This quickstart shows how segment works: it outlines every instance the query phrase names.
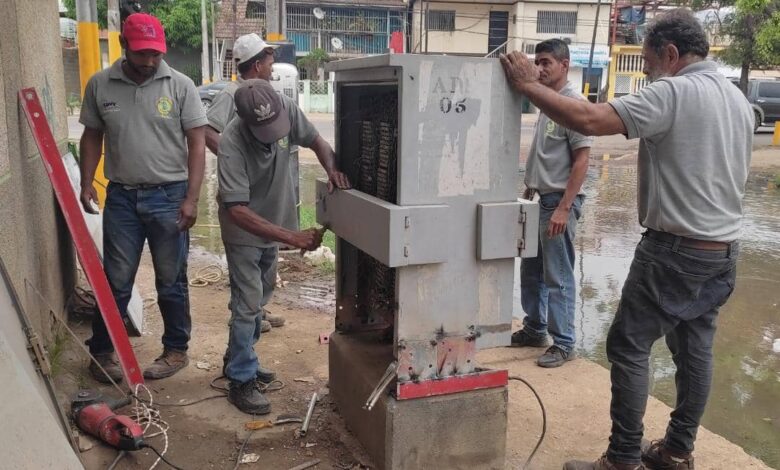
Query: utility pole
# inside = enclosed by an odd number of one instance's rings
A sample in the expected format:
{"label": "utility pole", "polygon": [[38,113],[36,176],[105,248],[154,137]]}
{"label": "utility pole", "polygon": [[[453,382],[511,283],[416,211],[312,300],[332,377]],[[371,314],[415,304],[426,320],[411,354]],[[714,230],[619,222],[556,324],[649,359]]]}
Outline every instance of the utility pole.
{"label": "utility pole", "polygon": [[121,28],[121,24],[119,4],[119,0],[108,0],[107,4],[108,10],[107,14],[108,36],[108,45],[109,63],[113,64],[117,60],[121,57],[121,45],[119,40]]}
{"label": "utility pole", "polygon": [[286,34],[286,0],[266,0],[266,40],[271,41],[284,41]]}
{"label": "utility pole", "polygon": [[[232,39],[231,50],[234,48],[237,37],[237,0],[233,0],[232,5]],[[237,78],[237,67],[235,63],[235,58],[231,56],[231,80],[236,82]]]}
{"label": "utility pole", "polygon": [[214,0],[210,0],[211,16],[212,42],[212,54],[213,60],[212,65],[212,69],[214,72],[214,78],[222,79],[222,71],[217,72],[219,70],[217,57],[218,51],[216,35],[215,22],[215,17]]}
{"label": "utility pole", "polygon": [[599,16],[601,4],[601,0],[598,0],[595,17],[594,26],[591,45],[589,56],[588,66],[585,74],[584,95],[586,99],[588,98],[590,89],[590,75],[592,68],[595,44],[598,26]]}
{"label": "utility pole", "polygon": [[96,0],[77,0],[76,5],[79,63],[80,81],[82,98],[88,81],[91,76],[102,68],[99,45],[98,21]]}
{"label": "utility pole", "polygon": [[210,83],[209,49],[208,30],[208,24],[206,10],[206,0],[201,0],[201,19],[202,41],[202,55],[201,59],[202,65],[202,84],[206,84]]}

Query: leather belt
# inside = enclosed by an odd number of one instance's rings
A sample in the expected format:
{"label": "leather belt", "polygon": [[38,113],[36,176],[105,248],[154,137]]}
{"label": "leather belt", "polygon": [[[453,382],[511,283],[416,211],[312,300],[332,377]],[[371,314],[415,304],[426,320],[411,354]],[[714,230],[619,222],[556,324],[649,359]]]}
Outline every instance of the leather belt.
{"label": "leather belt", "polygon": [[694,249],[712,251],[725,251],[730,249],[732,244],[731,242],[723,242],[702,240],[675,235],[670,233],[647,229],[644,235],[651,239],[668,243],[673,245],[677,242],[678,246]]}

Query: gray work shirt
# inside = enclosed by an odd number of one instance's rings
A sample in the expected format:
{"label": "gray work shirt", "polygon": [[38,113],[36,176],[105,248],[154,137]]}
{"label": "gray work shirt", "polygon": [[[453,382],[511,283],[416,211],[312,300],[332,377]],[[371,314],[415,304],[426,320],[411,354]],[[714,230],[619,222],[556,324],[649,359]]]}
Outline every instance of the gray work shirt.
{"label": "gray work shirt", "polygon": [[238,80],[227,84],[215,97],[212,101],[212,103],[207,112],[208,125],[215,129],[217,132],[222,133],[228,124],[236,114],[234,98],[235,92],[244,80],[238,77]]}
{"label": "gray work shirt", "polygon": [[[536,190],[542,194],[565,191],[571,172],[573,162],[572,157],[575,150],[592,147],[593,138],[561,126],[552,121],[544,114],[540,112],[526,165],[525,183],[528,188]],[[585,99],[570,81],[558,92],[565,96],[580,99]],[[579,194],[584,194],[581,188]]]}
{"label": "gray work shirt", "polygon": [[99,72],[91,77],[86,87],[79,120],[84,126],[104,132],[105,148],[105,176],[111,181],[128,185],[165,183],[188,180],[188,148],[184,131],[208,124],[196,87],[190,78],[172,69],[163,60],[154,77],[139,85],[124,74],[122,67],[123,59],[119,59],[108,69]]}
{"label": "gray work shirt", "polygon": [[221,136],[218,151],[218,168],[220,205],[219,216],[223,243],[260,247],[274,246],[277,242],[265,239],[245,231],[233,222],[224,205],[232,203],[247,203],[251,210],[273,224],[295,231],[297,226],[296,200],[294,188],[293,174],[290,169],[290,145],[311,146],[319,134],[303,113],[291,99],[282,95],[282,102],[291,122],[290,134],[275,143],[267,145],[255,139],[240,117],[230,121]]}
{"label": "gray work shirt", "polygon": [[622,97],[610,102],[624,123],[628,138],[640,138],[638,169],[638,202],[639,222],[643,227],[696,239],[727,242],[739,238],[743,213],[742,201],[752,153],[753,111],[741,91],[717,71],[716,63],[702,60],[686,67],[675,76],[662,78],[643,88],[639,93]]}

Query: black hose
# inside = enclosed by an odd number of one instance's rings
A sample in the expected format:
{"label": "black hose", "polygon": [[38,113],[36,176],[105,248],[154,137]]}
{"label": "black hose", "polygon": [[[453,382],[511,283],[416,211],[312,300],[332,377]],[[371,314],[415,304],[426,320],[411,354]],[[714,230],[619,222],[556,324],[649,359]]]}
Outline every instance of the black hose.
{"label": "black hose", "polygon": [[537,443],[522,468],[525,469],[529,468],[531,462],[541,445],[546,435],[546,411],[542,401],[539,395],[531,384],[522,378],[515,376],[509,376],[509,380],[516,380],[525,384],[532,392],[536,398],[540,406],[542,414],[542,431]]}

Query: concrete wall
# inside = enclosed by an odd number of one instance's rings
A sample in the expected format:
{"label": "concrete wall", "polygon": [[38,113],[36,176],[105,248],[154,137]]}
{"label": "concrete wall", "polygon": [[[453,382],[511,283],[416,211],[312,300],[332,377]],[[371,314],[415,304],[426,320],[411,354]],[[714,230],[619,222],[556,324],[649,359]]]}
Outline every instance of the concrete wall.
{"label": "concrete wall", "polygon": [[47,340],[51,338],[52,321],[49,308],[59,315],[74,283],[75,266],[72,245],[28,125],[18,103],[17,93],[21,88],[36,87],[61,153],[66,151],[67,126],[63,69],[57,2],[50,0],[3,0],[3,13],[0,17],[0,172],[0,254],[10,273],[11,279],[34,326]]}

